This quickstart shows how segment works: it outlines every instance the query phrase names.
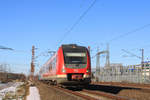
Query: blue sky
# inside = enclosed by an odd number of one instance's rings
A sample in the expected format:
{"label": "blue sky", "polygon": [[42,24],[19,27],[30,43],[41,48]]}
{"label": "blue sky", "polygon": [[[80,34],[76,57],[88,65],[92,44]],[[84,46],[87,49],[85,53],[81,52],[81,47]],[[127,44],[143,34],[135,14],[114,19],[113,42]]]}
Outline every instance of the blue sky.
{"label": "blue sky", "polygon": [[[38,55],[42,52],[49,50],[57,50],[58,46],[62,44],[69,43],[75,43],[86,46],[90,46],[92,50],[91,55],[93,56],[96,52],[97,45],[99,46],[101,51],[106,49],[106,43],[110,40],[120,35],[138,28],[150,23],[150,0],[112,0],[114,1],[106,0],[97,0],[96,4],[92,8],[80,22],[64,40],[61,44],[58,45],[58,41],[63,37],[65,33],[76,21],[79,17],[89,6],[94,0],[1,0],[0,3],[0,45],[13,48],[16,50],[14,52],[8,51],[0,50],[0,63],[10,63],[12,71],[17,72],[22,72],[26,73],[29,72],[31,59],[31,48],[33,44],[38,48],[36,51],[36,55]],[[149,39],[150,35],[150,27],[143,28],[144,29],[111,42],[110,45],[110,61],[113,63],[123,63],[124,65],[135,64],[140,63],[140,59],[134,57],[130,57],[124,58],[123,55],[127,55],[120,49],[125,49],[136,54],[140,56],[141,55],[140,48],[145,48],[145,61],[147,57],[150,59],[150,53],[149,55],[150,45]],[[41,66],[49,57],[40,56],[36,61]],[[92,64],[94,68],[95,65],[95,59],[92,59]],[[105,59],[103,57],[101,63],[105,63]]]}

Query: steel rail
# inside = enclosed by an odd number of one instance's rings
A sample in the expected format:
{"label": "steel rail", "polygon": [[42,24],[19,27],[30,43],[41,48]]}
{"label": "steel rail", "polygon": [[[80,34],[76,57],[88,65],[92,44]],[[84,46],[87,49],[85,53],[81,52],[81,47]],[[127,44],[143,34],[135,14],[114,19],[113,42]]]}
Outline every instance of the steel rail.
{"label": "steel rail", "polygon": [[114,94],[102,92],[101,91],[97,91],[85,90],[84,88],[83,92],[95,95],[101,96],[112,99],[119,100],[133,100],[135,99],[126,98],[128,97],[119,96]]}

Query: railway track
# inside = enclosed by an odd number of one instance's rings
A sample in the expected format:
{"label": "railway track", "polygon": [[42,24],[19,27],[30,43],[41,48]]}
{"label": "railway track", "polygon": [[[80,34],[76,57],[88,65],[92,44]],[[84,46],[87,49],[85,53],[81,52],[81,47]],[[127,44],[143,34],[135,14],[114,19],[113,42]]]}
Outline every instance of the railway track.
{"label": "railway track", "polygon": [[84,100],[82,99],[87,100],[133,100],[135,99],[131,99],[126,97],[116,95],[109,93],[102,92],[98,91],[89,90],[85,89],[77,91],[71,90],[73,89],[69,90],[71,89],[62,88],[57,86],[47,85],[48,88],[52,88],[57,90],[63,93],[65,93],[78,97],[76,98],[81,98],[81,100]]}
{"label": "railway track", "polygon": [[97,85],[101,85],[114,86],[125,87],[138,88],[143,89],[147,89],[148,90],[149,89],[150,91],[150,84],[142,84],[130,83],[116,82],[93,82],[91,83]]}
{"label": "railway track", "polygon": [[77,96],[82,98],[86,100],[133,100],[135,99],[126,98],[128,97],[118,96],[113,94],[97,91],[93,91],[84,89],[80,91],[75,91],[62,88],[61,88],[57,86],[53,87],[63,91],[64,92],[70,93]]}
{"label": "railway track", "polygon": [[104,82],[94,83],[94,82],[90,85],[98,85],[104,87],[112,87],[116,88],[114,87],[118,88],[127,89],[140,90],[141,91],[150,93],[150,85],[148,84],[140,84],[128,83],[124,83],[110,82],[106,82],[102,83]]}
{"label": "railway track", "polygon": [[83,92],[91,94],[96,96],[100,96],[101,98],[101,96],[107,98],[114,100],[134,100],[126,97],[125,97],[112,94],[108,93],[106,93],[98,91],[94,91],[86,90],[84,88]]}
{"label": "railway track", "polygon": [[63,92],[64,92],[75,95],[76,96],[77,96],[86,100],[100,100],[98,99],[97,98],[86,95],[82,94],[79,92],[70,90],[56,86],[49,86],[49,87],[57,89]]}

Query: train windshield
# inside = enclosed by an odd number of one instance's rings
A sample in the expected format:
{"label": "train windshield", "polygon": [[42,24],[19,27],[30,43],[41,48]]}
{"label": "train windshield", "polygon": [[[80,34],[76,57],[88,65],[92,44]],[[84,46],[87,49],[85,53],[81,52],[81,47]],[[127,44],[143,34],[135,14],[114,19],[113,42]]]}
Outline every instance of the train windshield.
{"label": "train windshield", "polygon": [[72,53],[69,52],[67,53],[65,53],[65,58],[64,56],[65,60],[65,64],[86,64],[86,60],[87,62],[86,57],[86,53],[78,52],[79,53],[75,52],[77,53],[70,52]]}

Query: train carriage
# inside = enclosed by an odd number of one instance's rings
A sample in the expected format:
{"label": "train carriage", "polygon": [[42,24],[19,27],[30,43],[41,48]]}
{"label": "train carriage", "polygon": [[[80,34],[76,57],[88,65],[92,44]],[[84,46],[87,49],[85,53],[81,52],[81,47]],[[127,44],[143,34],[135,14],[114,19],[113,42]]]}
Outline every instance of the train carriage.
{"label": "train carriage", "polygon": [[80,46],[73,44],[69,45],[62,45],[54,55],[41,67],[39,74],[39,79],[42,80],[50,82],[54,82],[58,84],[69,85],[82,85],[89,84],[91,81],[91,68],[90,55],[88,49],[86,47]]}

